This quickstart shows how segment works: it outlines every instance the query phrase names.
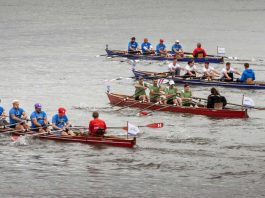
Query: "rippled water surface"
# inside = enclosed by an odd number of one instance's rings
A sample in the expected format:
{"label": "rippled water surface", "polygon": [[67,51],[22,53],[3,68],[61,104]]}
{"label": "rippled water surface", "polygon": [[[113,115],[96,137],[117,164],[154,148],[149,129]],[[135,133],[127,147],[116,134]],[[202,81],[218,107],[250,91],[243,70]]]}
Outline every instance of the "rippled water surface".
{"label": "rippled water surface", "polygon": [[[33,103],[41,102],[50,119],[59,106],[65,106],[73,124],[86,126],[93,110],[98,110],[109,126],[124,126],[128,121],[136,125],[143,125],[155,122],[164,122],[164,128],[159,129],[141,128],[142,133],[137,139],[137,146],[133,149],[98,146],[27,139],[23,142],[13,143],[7,135],[0,135],[0,193],[1,197],[221,197],[264,197],[265,169],[265,150],[264,111],[249,110],[250,119],[216,119],[199,116],[156,112],[151,116],[138,118],[136,109],[125,109],[119,112],[114,112],[105,94],[106,86],[110,85],[113,92],[129,94],[134,93],[131,66],[123,59],[109,59],[99,55],[104,54],[105,43],[112,49],[126,49],[129,37],[134,36],[140,41],[146,36],[155,45],[160,38],[164,38],[168,46],[177,39],[181,41],[186,51],[191,51],[197,42],[201,42],[209,54],[216,54],[216,45],[225,47],[228,56],[237,57],[238,60],[231,60],[233,66],[242,71],[244,62],[248,61],[255,71],[259,81],[265,79],[265,48],[264,32],[265,4],[264,0],[198,1],[161,1],[155,0],[139,1],[120,0],[114,1],[36,1],[1,0],[0,5],[0,77],[1,103],[8,112],[12,99],[19,99],[23,108],[30,114],[33,110]],[[243,94],[252,98],[258,106],[265,106],[264,90],[255,91],[220,88],[221,93],[226,96],[229,102],[240,104]],[[146,61],[137,63],[137,68],[153,71],[166,71],[167,64]],[[194,94],[200,97],[207,97],[210,87],[192,87]],[[111,130],[108,133],[124,133],[123,131]],[[224,65],[212,65],[220,70]]]}

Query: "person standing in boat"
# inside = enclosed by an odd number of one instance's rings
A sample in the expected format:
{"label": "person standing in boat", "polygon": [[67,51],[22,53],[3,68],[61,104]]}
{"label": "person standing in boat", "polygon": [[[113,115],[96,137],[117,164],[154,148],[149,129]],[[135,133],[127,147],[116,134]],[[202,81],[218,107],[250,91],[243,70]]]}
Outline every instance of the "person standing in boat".
{"label": "person standing in boat", "polygon": [[92,119],[89,123],[89,129],[88,127],[89,132],[89,135],[92,136],[104,136],[104,134],[106,134],[107,125],[106,124],[104,120],[99,119],[99,113],[96,111],[92,113],[93,121]]}
{"label": "person standing in boat", "polygon": [[[8,125],[10,124],[6,121],[6,117],[8,117],[6,113],[5,112],[4,108],[1,106],[0,107],[0,126],[4,126],[4,128],[7,124]],[[0,101],[1,103],[1,98]]]}
{"label": "person standing in boat", "polygon": [[221,81],[225,81],[228,82],[233,81],[234,77],[233,73],[234,75],[234,73],[238,75],[240,75],[240,73],[236,70],[231,67],[231,63],[229,62],[227,62],[226,65],[226,67],[222,69],[220,79]]}
{"label": "person standing in boat", "polygon": [[63,135],[68,136],[66,135],[75,136],[75,132],[74,134],[73,131],[70,130],[70,126],[71,126],[70,122],[66,114],[66,109],[62,107],[61,106],[58,110],[58,114],[55,114],[52,118],[52,125],[53,131],[54,131],[56,135]]}
{"label": "person standing in boat", "polygon": [[255,80],[255,74],[253,70],[249,68],[249,63],[245,63],[244,65],[245,69],[242,74],[241,76],[242,77],[237,80],[240,82],[244,82],[248,84],[253,84]]}
{"label": "person standing in boat", "polygon": [[12,105],[14,106],[10,109],[9,113],[10,125],[10,127],[15,129],[16,130],[21,130],[23,132],[28,131],[29,127],[26,122],[27,122],[27,115],[23,108],[20,108],[19,105],[20,105],[18,100],[13,100]]}
{"label": "person standing in boat", "polygon": [[164,40],[162,39],[160,39],[160,41],[158,45],[156,47],[156,55],[163,56],[167,56],[167,51],[165,43],[164,45]]}
{"label": "person standing in boat", "polygon": [[174,57],[173,62],[168,65],[168,69],[169,73],[173,76],[180,76],[180,72],[181,70],[185,70],[183,67],[178,64],[177,63],[177,59],[178,58]]}
{"label": "person standing in boat", "polygon": [[183,76],[186,78],[191,77],[196,77],[196,73],[200,73],[197,69],[196,64],[195,66],[194,60],[190,60],[189,62],[188,60],[188,63],[185,68],[186,72],[187,73]]}
{"label": "person standing in boat", "polygon": [[153,80],[153,84],[149,86],[150,93],[149,94],[150,98],[150,102],[156,103],[160,103],[160,86],[158,85],[158,81],[159,80],[155,79]]}
{"label": "person standing in boat", "polygon": [[171,53],[176,56],[181,57],[185,56],[184,55],[183,48],[182,50],[182,45],[179,44],[179,40],[176,40],[174,44],[172,46]]}
{"label": "person standing in boat", "polygon": [[135,92],[134,97],[135,95],[135,100],[139,100],[143,102],[148,102],[148,98],[145,91],[148,87],[147,83],[144,82],[144,78],[141,76],[140,76],[138,81],[135,85]]}
{"label": "person standing in boat", "polygon": [[182,101],[180,97],[177,97],[178,94],[177,89],[174,85],[175,85],[175,82],[172,80],[169,81],[169,86],[165,91],[167,99],[167,103],[166,101],[167,104],[172,104],[176,106],[182,106]]}
{"label": "person standing in boat", "polygon": [[201,43],[197,43],[197,48],[194,49],[192,55],[193,53],[193,57],[198,58],[202,58],[207,56],[206,51],[201,47]]}
{"label": "person standing in boat", "polygon": [[220,95],[217,89],[213,87],[212,89],[211,87],[211,93],[208,97],[207,102],[207,108],[222,109],[224,109],[227,103],[227,101],[225,97]]}
{"label": "person standing in boat", "polygon": [[141,46],[142,54],[147,55],[154,53],[153,52],[153,50],[152,52],[153,48],[150,42],[148,42],[148,38],[144,38],[144,41]]}
{"label": "person standing in boat", "polygon": [[49,131],[48,126],[48,119],[46,114],[43,110],[42,112],[42,105],[39,102],[34,105],[35,109],[34,113],[33,111],[30,117],[31,123],[31,129],[32,131],[41,132]]}
{"label": "person standing in boat", "polygon": [[205,79],[211,80],[215,77],[221,74],[213,68],[213,67],[209,65],[209,62],[205,62],[203,70],[203,74],[202,78]]}
{"label": "person standing in boat", "polygon": [[134,37],[132,37],[130,42],[128,44],[128,53],[134,54],[139,53],[139,49],[138,44],[135,40],[137,39]]}

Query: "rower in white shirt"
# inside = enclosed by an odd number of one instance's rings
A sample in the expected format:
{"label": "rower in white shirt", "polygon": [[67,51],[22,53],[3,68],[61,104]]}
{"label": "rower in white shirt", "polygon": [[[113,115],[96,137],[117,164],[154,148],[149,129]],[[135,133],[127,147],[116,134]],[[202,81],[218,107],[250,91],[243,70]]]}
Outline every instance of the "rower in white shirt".
{"label": "rower in white shirt", "polygon": [[231,63],[229,62],[227,62],[226,65],[226,67],[222,69],[221,73],[220,80],[225,81],[233,81],[234,76],[233,75],[234,73],[238,75],[240,75],[240,73],[238,71],[231,67]]}
{"label": "rower in white shirt", "polygon": [[186,72],[187,73],[183,76],[187,77],[185,78],[190,77],[196,77],[196,73],[202,73],[200,72],[199,72],[193,60],[189,60],[191,61],[188,61],[188,63],[185,68]]}
{"label": "rower in white shirt", "polygon": [[202,78],[205,79],[211,80],[215,77],[220,75],[220,73],[216,71],[213,67],[209,65],[209,62],[205,62],[204,67],[202,70],[203,70],[203,74]]}
{"label": "rower in white shirt", "polygon": [[174,76],[180,76],[180,70],[184,70],[184,68],[178,64],[177,63],[177,58],[174,58],[172,64],[171,62],[168,66],[168,71]]}

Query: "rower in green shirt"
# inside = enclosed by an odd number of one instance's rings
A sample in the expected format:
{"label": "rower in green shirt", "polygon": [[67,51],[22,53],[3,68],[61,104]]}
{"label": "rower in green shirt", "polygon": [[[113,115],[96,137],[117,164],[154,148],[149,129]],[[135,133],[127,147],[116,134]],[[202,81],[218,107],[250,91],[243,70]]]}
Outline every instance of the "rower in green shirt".
{"label": "rower in green shirt", "polygon": [[158,80],[156,79],[153,80],[153,85],[151,85],[149,86],[150,94],[149,93],[150,97],[150,102],[157,103],[155,102],[160,102],[160,86],[158,84]]}
{"label": "rower in green shirt", "polygon": [[147,102],[148,100],[148,98],[145,91],[148,87],[147,83],[144,83],[144,79],[143,77],[139,77],[139,81],[135,84],[135,92],[134,97],[135,95],[135,100],[139,100],[143,102]]}
{"label": "rower in green shirt", "polygon": [[188,84],[185,84],[184,86],[184,90],[181,91],[181,95],[182,103],[183,106],[193,106],[192,99],[192,93]]}
{"label": "rower in green shirt", "polygon": [[173,80],[170,80],[169,83],[169,87],[165,90],[167,98],[167,104],[172,104],[176,106],[182,106],[182,101],[180,97],[177,97],[178,94],[177,89],[174,85],[175,85],[175,84]]}

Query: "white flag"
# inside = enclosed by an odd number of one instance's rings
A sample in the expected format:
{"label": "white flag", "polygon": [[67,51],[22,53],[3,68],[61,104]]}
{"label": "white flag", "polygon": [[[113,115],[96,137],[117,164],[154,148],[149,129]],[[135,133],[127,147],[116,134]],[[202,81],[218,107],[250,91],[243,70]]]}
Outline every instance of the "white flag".
{"label": "white flag", "polygon": [[223,47],[217,47],[217,54],[220,55],[225,55],[225,48]]}
{"label": "white flag", "polygon": [[134,136],[138,134],[140,131],[138,127],[133,125],[129,123],[128,124],[128,134],[130,135],[134,135]]}
{"label": "white flag", "polygon": [[247,97],[244,96],[243,101],[243,106],[247,107],[251,107],[250,108],[255,106],[254,102],[251,98]]}

